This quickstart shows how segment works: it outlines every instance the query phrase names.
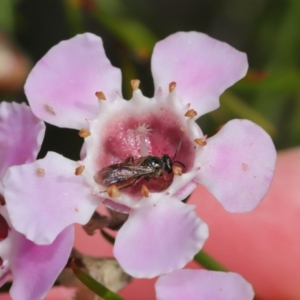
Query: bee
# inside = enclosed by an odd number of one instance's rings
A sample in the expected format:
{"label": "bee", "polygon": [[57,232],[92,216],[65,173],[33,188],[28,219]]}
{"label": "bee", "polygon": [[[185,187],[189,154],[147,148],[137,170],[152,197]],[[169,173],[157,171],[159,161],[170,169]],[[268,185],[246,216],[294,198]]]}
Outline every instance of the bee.
{"label": "bee", "polygon": [[176,163],[180,165],[185,168],[185,165],[179,161],[175,161],[176,156],[182,142],[180,142],[176,150],[172,160],[168,154],[164,154],[160,157],[155,156],[151,155],[145,156],[135,159],[131,156],[127,157],[122,163],[113,164],[98,171],[94,176],[95,182],[101,185],[108,187],[115,185],[119,189],[125,189],[129,187],[133,186],[143,179],[149,182],[151,179],[156,180],[162,189],[166,188],[167,183],[166,174],[171,174],[173,165]]}

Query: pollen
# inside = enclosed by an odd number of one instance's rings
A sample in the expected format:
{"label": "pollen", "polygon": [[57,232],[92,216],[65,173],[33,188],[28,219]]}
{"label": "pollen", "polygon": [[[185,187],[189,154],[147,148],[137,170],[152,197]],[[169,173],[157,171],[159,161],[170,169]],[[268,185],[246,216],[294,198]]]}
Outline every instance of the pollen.
{"label": "pollen", "polygon": [[85,168],[85,166],[80,166],[76,168],[75,171],[75,175],[77,176],[82,174]]}
{"label": "pollen", "polygon": [[121,194],[116,186],[117,185],[113,185],[111,186],[107,189],[107,193],[110,197],[115,198],[117,198],[121,196]]}
{"label": "pollen", "polygon": [[101,91],[97,91],[95,94],[99,101],[100,100],[106,100],[105,94]]}
{"label": "pollen", "polygon": [[81,129],[78,133],[79,136],[83,138],[85,138],[91,135],[90,131],[87,131],[89,130],[82,128],[84,129]]}
{"label": "pollen", "polygon": [[207,144],[206,137],[206,136],[202,138],[200,138],[194,139],[194,142],[200,146],[205,146]]}
{"label": "pollen", "polygon": [[45,169],[41,168],[37,168],[36,171],[37,176],[41,177],[45,176]]}
{"label": "pollen", "polygon": [[131,79],[131,85],[133,90],[138,90],[139,88],[140,82],[141,81],[137,79],[133,79],[132,81]]}
{"label": "pollen", "polygon": [[144,197],[149,197],[149,191],[147,187],[145,186],[147,185],[142,185],[141,192]]}
{"label": "pollen", "polygon": [[182,168],[178,166],[174,166],[173,164],[172,169],[172,171],[174,175],[176,175],[181,176],[182,174]]}
{"label": "pollen", "polygon": [[171,93],[176,87],[176,81],[175,83],[174,81],[170,83],[169,86],[169,92]]}
{"label": "pollen", "polygon": [[197,112],[193,109],[189,109],[185,114],[186,117],[188,117],[192,118],[196,116],[197,114]]}

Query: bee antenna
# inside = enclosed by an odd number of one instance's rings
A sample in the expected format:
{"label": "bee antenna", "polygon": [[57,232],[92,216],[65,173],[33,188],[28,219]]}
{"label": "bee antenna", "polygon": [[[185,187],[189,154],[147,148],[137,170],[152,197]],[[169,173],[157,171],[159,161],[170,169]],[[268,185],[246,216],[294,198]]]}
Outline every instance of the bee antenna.
{"label": "bee antenna", "polygon": [[182,140],[180,140],[176,150],[174,156],[172,160],[174,163],[174,161],[179,150],[181,146],[182,142]]}

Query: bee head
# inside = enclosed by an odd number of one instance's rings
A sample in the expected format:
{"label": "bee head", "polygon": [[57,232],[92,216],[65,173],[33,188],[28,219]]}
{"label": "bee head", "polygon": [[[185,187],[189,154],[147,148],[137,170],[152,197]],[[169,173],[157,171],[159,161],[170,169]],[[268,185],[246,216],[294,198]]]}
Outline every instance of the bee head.
{"label": "bee head", "polygon": [[170,173],[172,172],[172,167],[173,163],[170,157],[168,156],[170,155],[164,154],[161,159],[164,165],[163,168],[165,172]]}

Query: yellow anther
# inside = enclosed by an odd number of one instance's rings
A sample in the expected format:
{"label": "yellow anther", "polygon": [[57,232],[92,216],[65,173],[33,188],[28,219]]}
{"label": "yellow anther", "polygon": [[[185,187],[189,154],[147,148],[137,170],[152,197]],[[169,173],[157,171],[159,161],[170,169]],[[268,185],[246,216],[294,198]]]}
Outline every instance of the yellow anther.
{"label": "yellow anther", "polygon": [[174,81],[170,83],[169,86],[169,92],[171,93],[176,87],[176,81],[175,83]]}
{"label": "yellow anther", "polygon": [[194,142],[200,146],[205,146],[207,143],[205,136],[204,138],[200,138],[194,139]]}
{"label": "yellow anther", "polygon": [[41,177],[45,176],[45,169],[41,168],[37,168],[36,171],[37,176]]}
{"label": "yellow anther", "polygon": [[110,197],[115,198],[117,198],[121,196],[121,194],[116,186],[117,185],[113,185],[111,186],[107,189],[107,193]]}
{"label": "yellow anther", "polygon": [[103,92],[101,91],[99,92],[98,90],[95,94],[99,101],[100,100],[106,100],[106,98]]}
{"label": "yellow anther", "polygon": [[75,171],[75,175],[77,175],[77,176],[82,174],[85,168],[85,166],[80,166],[76,168]]}
{"label": "yellow anther", "polygon": [[56,114],[54,110],[53,107],[47,104],[46,103],[45,108],[46,110],[53,115],[57,115]]}
{"label": "yellow anther", "polygon": [[193,109],[189,109],[185,114],[186,117],[188,117],[192,118],[196,116],[197,114],[197,112]]}
{"label": "yellow anther", "polygon": [[172,167],[172,171],[174,175],[176,175],[181,176],[182,174],[182,168],[178,166],[173,165]]}
{"label": "yellow anther", "polygon": [[78,133],[79,136],[83,138],[85,138],[91,135],[91,133],[86,129],[81,129]]}
{"label": "yellow anther", "polygon": [[149,195],[149,191],[147,187],[145,186],[147,185],[142,185],[141,192],[144,197],[148,197]]}
{"label": "yellow anther", "polygon": [[138,90],[139,88],[140,82],[141,81],[137,79],[133,79],[132,81],[131,79],[131,85],[133,90]]}

